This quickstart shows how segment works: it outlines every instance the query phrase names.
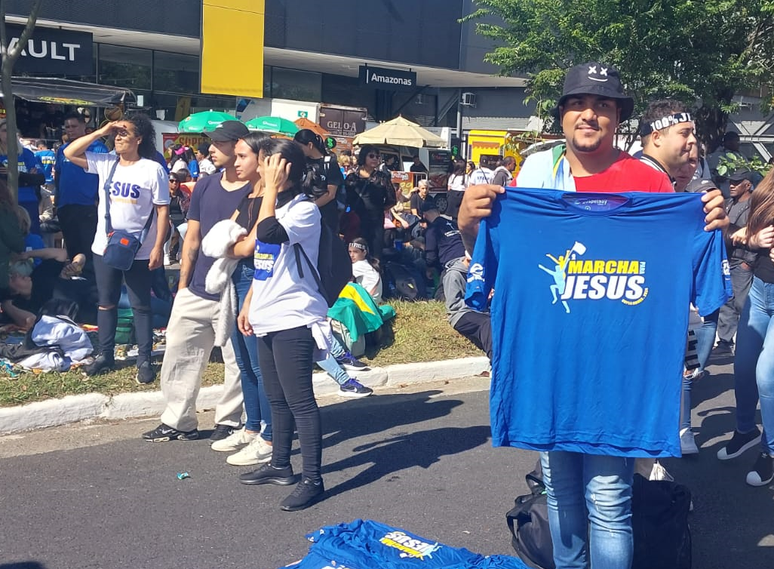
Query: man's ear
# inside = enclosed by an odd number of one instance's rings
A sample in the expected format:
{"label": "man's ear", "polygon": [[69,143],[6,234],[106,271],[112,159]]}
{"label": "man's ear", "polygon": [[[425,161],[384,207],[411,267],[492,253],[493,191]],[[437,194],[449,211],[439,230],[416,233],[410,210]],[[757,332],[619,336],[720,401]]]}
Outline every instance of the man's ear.
{"label": "man's ear", "polygon": [[661,139],[663,135],[662,131],[658,130],[654,130],[650,135],[651,143],[656,147],[660,147],[661,145]]}

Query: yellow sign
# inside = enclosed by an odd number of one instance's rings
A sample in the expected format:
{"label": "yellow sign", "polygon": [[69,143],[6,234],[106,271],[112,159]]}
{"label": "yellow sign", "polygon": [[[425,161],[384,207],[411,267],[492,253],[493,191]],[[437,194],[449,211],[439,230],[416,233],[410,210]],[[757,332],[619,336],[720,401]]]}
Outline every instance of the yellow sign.
{"label": "yellow sign", "polygon": [[[263,61],[264,37],[265,0],[203,0],[201,59],[201,92],[206,93],[255,98],[263,98]],[[250,58],[249,72],[244,67],[245,56]]]}

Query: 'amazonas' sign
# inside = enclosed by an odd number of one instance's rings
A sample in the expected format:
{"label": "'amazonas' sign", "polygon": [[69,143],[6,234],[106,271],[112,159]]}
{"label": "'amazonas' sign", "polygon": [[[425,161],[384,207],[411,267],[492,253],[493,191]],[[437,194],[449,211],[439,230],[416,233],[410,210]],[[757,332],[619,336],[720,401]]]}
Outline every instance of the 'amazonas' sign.
{"label": "'amazonas' sign", "polygon": [[417,77],[415,72],[392,69],[373,67],[365,65],[359,67],[359,75],[361,84],[374,88],[389,90],[413,90],[417,85]]}

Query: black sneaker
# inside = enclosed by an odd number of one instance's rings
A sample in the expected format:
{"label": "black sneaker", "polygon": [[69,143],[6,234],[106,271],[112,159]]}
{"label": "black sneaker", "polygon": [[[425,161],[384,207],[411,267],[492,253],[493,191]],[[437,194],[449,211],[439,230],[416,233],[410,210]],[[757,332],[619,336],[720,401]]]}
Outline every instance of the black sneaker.
{"label": "black sneaker", "polygon": [[755,463],[751,471],[747,475],[746,480],[747,484],[757,487],[766,485],[774,480],[774,457],[772,457],[767,453],[761,453]]}
{"label": "black sneaker", "polygon": [[364,363],[355,358],[350,352],[346,352],[341,358],[337,358],[337,362],[343,367],[348,370],[353,371],[367,371],[371,369]]}
{"label": "black sneaker", "polygon": [[153,365],[148,361],[144,361],[138,366],[136,378],[136,382],[141,385],[146,384],[150,384],[155,380],[156,376],[156,371]]}
{"label": "black sneaker", "polygon": [[325,491],[322,480],[315,482],[308,478],[304,478],[289,496],[281,502],[280,508],[284,511],[297,511],[305,509],[313,505],[322,499]]}
{"label": "black sneaker", "polygon": [[731,440],[722,448],[717,453],[717,458],[724,461],[736,458],[759,443],[761,439],[761,432],[756,428],[749,433],[743,434],[735,430]]}
{"label": "black sneaker", "polygon": [[93,376],[102,374],[114,370],[115,366],[115,362],[113,358],[109,357],[104,354],[99,354],[91,364],[84,366],[83,373],[88,376]]}
{"label": "black sneaker", "polygon": [[210,441],[213,442],[225,439],[239,429],[239,427],[233,427],[226,425],[216,424],[214,429],[209,438]]}
{"label": "black sneaker", "polygon": [[720,340],[713,350],[714,354],[719,356],[724,355],[734,355],[734,343]]}
{"label": "black sneaker", "polygon": [[344,397],[351,397],[355,398],[366,397],[372,394],[373,390],[363,385],[353,378],[350,378],[347,382],[340,386],[340,390],[339,394]]}
{"label": "black sneaker", "polygon": [[240,482],[247,485],[253,485],[268,484],[285,486],[293,484],[296,480],[291,466],[284,468],[275,468],[269,462],[257,470],[252,472],[239,475]]}
{"label": "black sneaker", "polygon": [[196,429],[186,432],[177,430],[162,423],[155,429],[143,434],[143,439],[150,442],[165,442],[174,440],[189,441],[199,439],[199,433]]}

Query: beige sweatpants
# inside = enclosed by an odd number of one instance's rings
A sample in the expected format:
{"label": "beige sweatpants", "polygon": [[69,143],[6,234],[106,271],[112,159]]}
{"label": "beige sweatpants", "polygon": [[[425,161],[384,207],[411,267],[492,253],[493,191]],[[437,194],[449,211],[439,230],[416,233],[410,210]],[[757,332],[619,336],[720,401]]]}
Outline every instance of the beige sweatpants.
{"label": "beige sweatpants", "polygon": [[[197,428],[196,401],[201,385],[201,379],[214,344],[217,321],[219,313],[219,302],[202,298],[192,293],[187,288],[177,292],[167,329],[166,346],[161,372],[161,387],[167,406],[161,417],[162,423],[181,431],[189,431]],[[222,349],[225,371],[223,392],[215,411],[215,424],[238,426],[241,421],[243,400],[240,373],[230,339]]]}

